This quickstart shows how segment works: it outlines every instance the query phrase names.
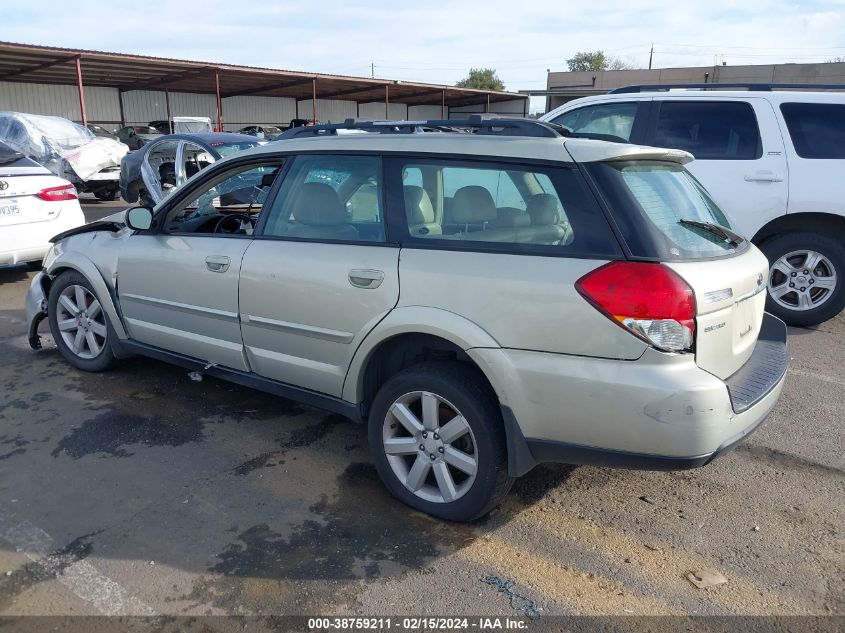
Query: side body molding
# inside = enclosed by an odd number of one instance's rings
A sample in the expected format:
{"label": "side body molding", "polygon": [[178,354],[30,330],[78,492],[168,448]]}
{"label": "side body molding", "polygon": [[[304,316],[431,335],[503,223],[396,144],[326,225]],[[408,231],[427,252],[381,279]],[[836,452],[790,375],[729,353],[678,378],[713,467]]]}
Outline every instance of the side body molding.
{"label": "side body molding", "polygon": [[[464,350],[475,348],[500,348],[499,343],[487,332],[477,324],[452,312],[427,306],[404,306],[393,309],[364,339],[354,355],[345,379],[342,396],[344,400],[355,403],[362,402],[364,391],[363,386],[364,370],[373,353],[381,344],[394,337],[405,334],[426,334],[439,337],[452,343]],[[501,397],[501,392],[494,383],[494,388]],[[481,367],[482,371],[490,377],[485,367]]]}
{"label": "side body molding", "polygon": [[47,272],[52,278],[59,271],[63,269],[73,269],[83,275],[91,284],[107,315],[117,337],[122,340],[129,339],[116,306],[115,296],[113,289],[109,287],[96,265],[84,254],[76,250],[67,250],[57,257],[50,265]]}

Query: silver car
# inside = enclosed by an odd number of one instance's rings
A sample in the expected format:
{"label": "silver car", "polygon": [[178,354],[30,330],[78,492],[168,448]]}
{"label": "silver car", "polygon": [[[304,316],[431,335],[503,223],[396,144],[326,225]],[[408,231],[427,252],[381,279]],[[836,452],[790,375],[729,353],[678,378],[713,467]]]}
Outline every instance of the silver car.
{"label": "silver car", "polygon": [[39,347],[38,322],[46,317],[63,358],[80,370],[103,371],[123,357],[139,353],[342,414],[364,425],[377,469],[389,491],[408,505],[447,520],[471,520],[487,513],[507,492],[513,480],[543,461],[666,470],[703,466],[751,433],[775,406],[784,381],[787,360],[785,324],[765,313],[767,261],[757,248],[731,230],[731,223],[684,166],[692,157],[685,152],[578,138],[551,124],[525,120],[475,117],[462,121],[348,123],[290,130],[277,141],[227,158],[198,173],[152,210],[139,207],[58,237],[27,295],[31,346]]}

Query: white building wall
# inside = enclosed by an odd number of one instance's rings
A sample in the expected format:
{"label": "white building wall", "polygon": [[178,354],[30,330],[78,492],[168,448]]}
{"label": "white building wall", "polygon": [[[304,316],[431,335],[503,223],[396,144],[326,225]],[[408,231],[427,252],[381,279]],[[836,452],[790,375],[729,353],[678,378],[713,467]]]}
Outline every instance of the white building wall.
{"label": "white building wall", "polygon": [[[0,110],[8,110],[36,114],[59,116],[81,122],[78,89],[74,86],[20,83],[14,82],[0,82]],[[102,87],[85,87],[84,90],[88,120],[92,122],[118,122],[120,118],[117,96],[117,89]]]}
{"label": "white building wall", "polygon": [[400,120],[408,119],[408,105],[400,103],[388,103],[387,112],[385,109],[385,105],[383,101],[377,102],[361,103],[359,109],[361,118],[377,119]]}
{"label": "white building wall", "polygon": [[290,120],[297,117],[296,100],[291,98],[252,96],[235,96],[223,98],[224,131],[236,131],[241,128],[251,124],[271,125],[288,124]]}
{"label": "white building wall", "polygon": [[[510,114],[520,116],[524,116],[525,100],[521,99],[507,101],[495,102],[490,103],[490,112],[500,114]],[[453,107],[450,107],[450,112],[455,116],[464,114],[485,113],[486,103],[477,104]]]}
{"label": "white building wall", "polygon": [[441,112],[441,105],[414,105],[408,107],[408,120],[423,120],[440,119],[444,116],[448,116],[448,107],[445,112]]}
{"label": "white building wall", "polygon": [[[345,119],[357,116],[357,106],[355,101],[317,99],[317,118],[320,123],[342,123]],[[312,119],[312,99],[298,101],[298,118],[308,119]]]}

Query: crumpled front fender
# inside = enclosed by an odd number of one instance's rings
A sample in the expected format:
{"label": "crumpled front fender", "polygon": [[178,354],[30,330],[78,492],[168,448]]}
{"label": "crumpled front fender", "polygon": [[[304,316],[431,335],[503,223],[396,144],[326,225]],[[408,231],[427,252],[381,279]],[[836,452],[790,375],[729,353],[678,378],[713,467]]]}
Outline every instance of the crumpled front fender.
{"label": "crumpled front fender", "polygon": [[[116,301],[113,292],[104,279],[101,273],[92,260],[82,253],[76,250],[67,250],[58,255],[50,264],[47,270],[48,276],[52,279],[63,270],[72,269],[83,275],[91,285],[104,310],[115,333],[119,339],[124,340],[128,337],[118,310]],[[29,305],[29,298],[26,303]]]}

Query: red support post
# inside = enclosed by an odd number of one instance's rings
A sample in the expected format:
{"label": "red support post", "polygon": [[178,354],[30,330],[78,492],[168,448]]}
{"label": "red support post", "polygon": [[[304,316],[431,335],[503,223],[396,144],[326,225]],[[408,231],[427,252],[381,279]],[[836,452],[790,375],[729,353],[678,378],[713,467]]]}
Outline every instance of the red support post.
{"label": "red support post", "polygon": [[389,85],[385,83],[385,119],[389,121]]}
{"label": "red support post", "polygon": [[217,130],[221,133],[223,130],[223,119],[222,102],[220,90],[219,72],[215,72],[216,95],[217,105]]}
{"label": "red support post", "polygon": [[486,103],[485,112],[488,113],[490,112],[490,96],[488,92],[486,99]]}
{"label": "red support post", "polygon": [[88,124],[82,78],[81,61],[81,57],[76,55],[75,59],[77,80],[77,84],[81,117],[83,126]]}
{"label": "red support post", "polygon": [[441,99],[441,119],[447,119],[445,111],[446,107],[445,105],[446,95],[446,89],[442,90]]}
{"label": "red support post", "polygon": [[[173,134],[173,129],[171,111],[169,95],[169,90],[165,89],[165,93],[166,115],[168,123],[168,127],[169,133]],[[219,102],[218,105],[219,108]]]}
{"label": "red support post", "polygon": [[315,125],[317,124],[317,91],[316,84],[317,86],[316,76],[312,80],[312,120]]}

